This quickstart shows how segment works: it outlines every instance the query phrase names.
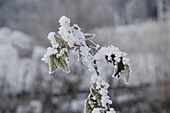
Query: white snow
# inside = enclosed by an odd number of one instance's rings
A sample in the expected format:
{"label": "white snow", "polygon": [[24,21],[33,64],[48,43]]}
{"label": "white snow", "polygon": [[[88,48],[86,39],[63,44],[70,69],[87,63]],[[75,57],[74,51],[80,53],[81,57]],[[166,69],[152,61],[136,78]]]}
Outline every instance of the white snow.
{"label": "white snow", "polygon": [[102,113],[100,112],[104,109],[100,108],[94,108],[92,112],[93,113]]}
{"label": "white snow", "polygon": [[53,47],[57,48],[59,46],[56,42],[55,36],[55,32],[51,32],[47,35],[49,36],[47,37],[50,41]]}

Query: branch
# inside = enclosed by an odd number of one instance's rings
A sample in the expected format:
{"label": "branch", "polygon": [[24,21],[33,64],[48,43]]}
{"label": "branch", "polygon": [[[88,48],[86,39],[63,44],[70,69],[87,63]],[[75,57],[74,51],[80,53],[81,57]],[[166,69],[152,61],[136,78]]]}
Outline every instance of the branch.
{"label": "branch", "polygon": [[[101,67],[102,67],[101,61],[105,61],[112,64],[114,69],[114,71],[113,76],[118,77],[122,74],[124,74],[126,82],[128,82],[130,69],[129,58],[127,58],[127,54],[123,52],[122,52],[116,47],[112,46],[99,48],[100,46],[95,44],[92,40],[95,36],[94,34],[89,34],[85,33],[85,35],[81,30],[81,28],[77,25],[70,26],[70,19],[64,16],[62,16],[59,21],[61,27],[59,29],[58,34],[61,36],[55,35],[57,34],[53,32],[49,33],[48,38],[51,42],[52,47],[48,48],[46,53],[42,59],[44,62],[49,64],[49,72],[50,74],[54,72],[58,68],[59,68],[64,71],[69,72],[68,61],[68,48],[73,49],[74,49],[74,52],[77,52],[78,58],[80,60],[88,67],[90,71],[94,73],[92,77],[91,78],[91,84],[90,93],[88,97],[85,101],[85,108],[84,112],[87,113],[115,113],[114,109],[109,107],[111,103],[112,105],[112,101],[111,101],[109,96],[108,95],[108,90],[109,84],[103,80],[101,75],[100,75],[102,71]],[[95,51],[92,50],[94,49]]]}

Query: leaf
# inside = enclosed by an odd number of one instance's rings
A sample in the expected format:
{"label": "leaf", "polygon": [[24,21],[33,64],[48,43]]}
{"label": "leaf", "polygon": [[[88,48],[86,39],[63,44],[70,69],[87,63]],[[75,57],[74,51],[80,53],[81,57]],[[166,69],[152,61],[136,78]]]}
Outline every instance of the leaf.
{"label": "leaf", "polygon": [[119,79],[120,75],[119,73],[126,68],[125,67],[125,66],[122,61],[122,56],[120,61],[121,62],[119,62],[116,64],[118,68],[117,67],[117,71],[116,69],[114,74],[115,78],[117,76]]}
{"label": "leaf", "polygon": [[125,82],[128,83],[130,76],[129,77],[130,70],[128,65],[126,65],[125,70]]}
{"label": "leaf", "polygon": [[67,69],[67,64],[65,60],[63,60],[60,56],[58,59],[57,57],[55,61],[54,61],[58,67],[61,67],[59,68],[65,71],[69,71],[68,67]]}
{"label": "leaf", "polygon": [[56,58],[56,56],[54,55],[50,55],[49,58],[50,58],[49,67],[49,72],[50,74],[54,72],[57,68],[57,66],[55,62]]}
{"label": "leaf", "polygon": [[89,40],[86,40],[86,45],[89,47],[96,47],[96,45],[93,41]]}
{"label": "leaf", "polygon": [[60,58],[60,61],[63,67],[63,70],[68,71],[67,65],[66,61]]}
{"label": "leaf", "polygon": [[65,43],[65,42],[60,36],[56,35],[55,34],[55,39],[58,44],[60,45],[64,45]]}
{"label": "leaf", "polygon": [[95,36],[95,34],[90,34],[86,33],[84,35],[86,40],[87,39],[93,39]]}
{"label": "leaf", "polygon": [[85,104],[84,113],[92,113],[92,109],[93,110],[90,105],[89,103],[89,99],[87,99],[89,98],[85,99]]}
{"label": "leaf", "polygon": [[50,58],[49,67],[49,73],[52,74],[57,68],[58,67],[62,70],[68,72],[69,72],[69,67],[68,69],[67,64],[65,60],[63,58],[65,57],[61,57],[57,58],[56,55],[50,55],[49,58]]}

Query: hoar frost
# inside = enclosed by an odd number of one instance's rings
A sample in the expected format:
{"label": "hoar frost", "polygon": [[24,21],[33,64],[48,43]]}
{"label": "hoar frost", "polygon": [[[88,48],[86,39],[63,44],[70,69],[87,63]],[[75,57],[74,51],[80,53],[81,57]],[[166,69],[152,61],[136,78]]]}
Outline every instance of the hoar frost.
{"label": "hoar frost", "polygon": [[103,80],[102,76],[99,74],[101,74],[103,70],[102,66],[102,62],[105,61],[108,63],[112,64],[114,69],[113,74],[113,76],[118,77],[123,74],[125,75],[125,81],[128,82],[130,70],[130,66],[129,59],[126,53],[125,52],[121,52],[118,48],[114,46],[104,47],[100,47],[100,45],[99,44],[95,44],[92,40],[95,36],[95,34],[93,34],[83,33],[78,25],[74,24],[73,26],[70,25],[71,21],[70,19],[65,16],[62,16],[59,20],[60,27],[58,32],[59,36],[54,32],[49,33],[47,38],[49,39],[51,43],[51,47],[48,47],[47,50],[42,59],[44,62],[49,64],[49,72],[50,74],[54,72],[58,67],[64,71],[69,72],[68,63],[68,48],[73,49],[73,52],[77,52],[78,60],[80,60],[88,67],[90,71],[94,73],[91,78],[91,84],[90,93],[85,101],[84,113],[115,113],[114,109],[109,106],[113,103],[112,102],[108,94],[108,92],[109,84]]}
{"label": "hoar frost", "polygon": [[[120,74],[124,74],[125,76],[125,81],[128,82],[129,78],[130,67],[129,69],[130,64],[129,61],[130,61],[125,52],[122,52],[119,50],[120,49],[112,45],[108,47],[103,47],[98,51],[94,57],[94,59],[101,61],[102,59],[103,61],[107,60],[107,62],[112,63],[114,66],[113,65],[114,69],[112,77],[113,76],[119,75],[118,76],[119,78]],[[120,72],[118,72],[119,70],[117,69],[121,67],[118,67],[120,63],[123,67],[124,65],[123,69],[120,70]]]}

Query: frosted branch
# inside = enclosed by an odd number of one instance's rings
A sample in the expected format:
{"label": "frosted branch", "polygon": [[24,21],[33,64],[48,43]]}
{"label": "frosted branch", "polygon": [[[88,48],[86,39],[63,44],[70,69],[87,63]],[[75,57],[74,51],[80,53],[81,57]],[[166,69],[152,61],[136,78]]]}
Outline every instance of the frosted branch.
{"label": "frosted branch", "polygon": [[58,33],[61,36],[55,35],[57,34],[53,32],[49,33],[48,38],[49,39],[51,43],[51,47],[47,48],[47,51],[42,59],[44,62],[49,64],[49,72],[50,74],[54,72],[58,67],[64,71],[69,72],[68,63],[68,48],[73,49],[73,52],[77,52],[78,60],[80,60],[88,67],[90,71],[94,73],[91,79],[91,84],[90,93],[88,97],[85,101],[85,107],[84,112],[87,113],[115,113],[114,109],[109,106],[113,103],[112,102],[108,94],[108,90],[109,84],[102,79],[101,72],[102,72],[101,61],[105,61],[108,63],[112,64],[114,69],[113,76],[114,77],[118,77],[122,74],[126,75],[125,76],[125,81],[128,82],[130,69],[129,58],[128,58],[126,53],[122,52],[116,47],[115,46],[103,47],[101,47],[101,49],[99,44],[95,44],[92,40],[95,36],[95,34],[93,34],[83,33],[78,25],[74,24],[72,27],[70,24],[71,22],[69,18],[62,16],[59,20],[60,25]]}

